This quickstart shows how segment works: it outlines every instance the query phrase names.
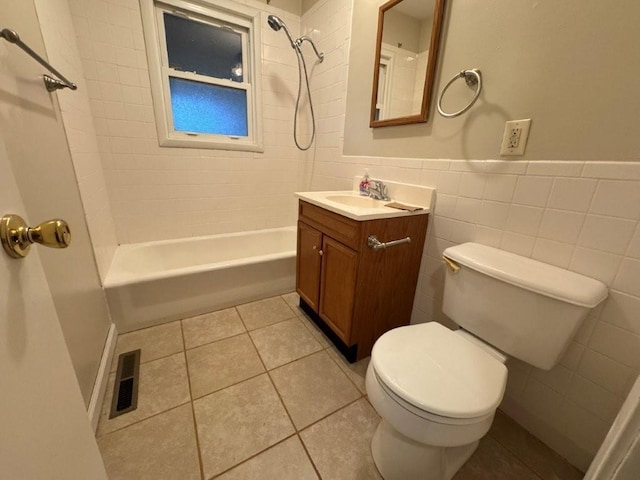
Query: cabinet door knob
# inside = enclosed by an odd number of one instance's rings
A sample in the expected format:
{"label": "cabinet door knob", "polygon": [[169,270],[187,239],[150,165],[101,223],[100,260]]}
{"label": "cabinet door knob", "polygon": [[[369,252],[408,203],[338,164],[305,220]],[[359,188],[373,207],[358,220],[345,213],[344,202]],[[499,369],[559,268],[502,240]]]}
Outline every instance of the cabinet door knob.
{"label": "cabinet door knob", "polygon": [[318,252],[320,256],[323,256],[323,250],[319,250],[319,252]]}
{"label": "cabinet door knob", "polygon": [[313,250],[317,250],[317,246],[315,244],[312,248]]}

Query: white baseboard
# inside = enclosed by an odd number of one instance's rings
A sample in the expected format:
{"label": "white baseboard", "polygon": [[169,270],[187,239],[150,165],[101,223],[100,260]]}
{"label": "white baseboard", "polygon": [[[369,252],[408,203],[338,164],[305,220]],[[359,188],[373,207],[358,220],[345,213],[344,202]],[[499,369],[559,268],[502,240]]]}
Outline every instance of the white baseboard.
{"label": "white baseboard", "polygon": [[90,422],[94,432],[96,431],[106,390],[111,365],[116,346],[116,342],[118,333],[115,324],[111,323],[103,351],[96,379],[89,404],[88,411]]}

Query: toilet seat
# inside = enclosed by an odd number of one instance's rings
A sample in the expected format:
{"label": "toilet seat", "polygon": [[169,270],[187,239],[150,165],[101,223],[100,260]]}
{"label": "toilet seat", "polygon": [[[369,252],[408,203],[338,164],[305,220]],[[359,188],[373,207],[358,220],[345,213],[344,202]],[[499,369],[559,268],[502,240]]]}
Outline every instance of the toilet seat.
{"label": "toilet seat", "polygon": [[433,322],[397,328],[386,333],[379,338],[373,348],[371,362],[375,373],[381,385],[397,403],[418,415],[436,422],[449,424],[470,423],[493,415],[503,396],[506,384],[507,372],[505,365],[478,346],[461,337],[439,323]]}

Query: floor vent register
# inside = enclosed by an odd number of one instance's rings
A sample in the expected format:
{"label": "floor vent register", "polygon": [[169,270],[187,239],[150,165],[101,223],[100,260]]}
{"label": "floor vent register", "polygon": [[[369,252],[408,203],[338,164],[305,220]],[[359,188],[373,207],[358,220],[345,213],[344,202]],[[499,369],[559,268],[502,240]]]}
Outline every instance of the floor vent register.
{"label": "floor vent register", "polygon": [[120,354],[119,356],[114,388],[112,404],[109,418],[111,419],[134,410],[137,408],[138,387],[139,383],[140,349]]}

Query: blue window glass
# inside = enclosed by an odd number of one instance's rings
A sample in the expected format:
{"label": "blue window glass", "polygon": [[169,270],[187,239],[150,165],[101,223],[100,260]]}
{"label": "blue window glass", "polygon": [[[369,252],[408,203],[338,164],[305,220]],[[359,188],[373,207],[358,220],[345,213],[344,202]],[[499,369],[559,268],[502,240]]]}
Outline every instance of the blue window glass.
{"label": "blue window glass", "polygon": [[197,73],[203,75],[240,82],[243,80],[242,64],[243,60],[242,49],[242,38],[239,33],[223,28],[184,18],[164,12],[164,18],[167,50],[169,66],[177,70]]}
{"label": "blue window glass", "polygon": [[236,136],[248,136],[247,111],[247,95],[246,90],[209,84],[173,77],[169,77],[174,127],[175,131]]}

